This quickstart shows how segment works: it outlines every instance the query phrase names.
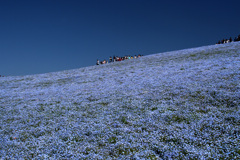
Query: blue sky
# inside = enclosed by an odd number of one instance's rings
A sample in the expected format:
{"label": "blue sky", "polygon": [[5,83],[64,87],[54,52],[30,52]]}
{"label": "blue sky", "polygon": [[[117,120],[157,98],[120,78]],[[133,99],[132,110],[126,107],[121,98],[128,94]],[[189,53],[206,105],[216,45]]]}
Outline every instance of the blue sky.
{"label": "blue sky", "polygon": [[240,23],[239,19],[240,13],[239,7],[240,1],[235,0],[223,1],[215,0],[209,1],[205,0],[199,1],[179,1],[141,0],[68,0],[6,0],[0,0],[0,75],[10,76],[36,74],[79,68],[88,66],[95,65],[97,59],[103,60],[115,55],[119,56],[140,54],[147,55],[157,53],[201,46],[214,44],[219,40],[225,38],[234,37],[240,34]]}

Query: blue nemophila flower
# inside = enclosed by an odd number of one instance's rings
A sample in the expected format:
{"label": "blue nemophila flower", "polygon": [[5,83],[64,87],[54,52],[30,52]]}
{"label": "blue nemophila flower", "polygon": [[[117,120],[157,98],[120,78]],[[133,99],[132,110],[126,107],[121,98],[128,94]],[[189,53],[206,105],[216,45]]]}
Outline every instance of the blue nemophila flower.
{"label": "blue nemophila flower", "polygon": [[36,75],[13,77],[5,77],[0,79],[0,140],[1,144],[0,151],[1,158],[52,159],[58,159],[63,157],[67,159],[80,159],[87,158],[106,159],[110,158],[129,159],[133,158],[140,159],[218,159],[222,158],[231,159],[236,159],[240,157],[239,116],[240,92],[239,88],[240,62],[239,54],[240,47],[239,43],[230,43],[232,44],[217,45],[151,55],[128,61],[124,61],[117,63],[111,63],[100,66],[94,66],[66,71]]}

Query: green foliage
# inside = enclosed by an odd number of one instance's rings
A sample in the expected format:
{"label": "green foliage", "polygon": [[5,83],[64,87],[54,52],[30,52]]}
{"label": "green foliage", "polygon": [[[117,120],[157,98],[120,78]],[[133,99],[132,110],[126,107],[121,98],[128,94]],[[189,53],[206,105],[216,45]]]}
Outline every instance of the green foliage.
{"label": "green foliage", "polygon": [[110,143],[115,144],[117,141],[118,140],[117,137],[113,136],[109,138],[108,141]]}
{"label": "green foliage", "polygon": [[129,124],[129,122],[128,122],[126,117],[124,116],[123,115],[120,119],[120,121],[124,124]]}
{"label": "green foliage", "polygon": [[77,135],[73,137],[72,140],[73,141],[77,142],[81,142],[85,139],[84,138],[78,135]]}
{"label": "green foliage", "polygon": [[133,154],[139,151],[140,150],[136,147],[131,147],[127,145],[123,144],[118,144],[108,153],[113,157],[119,157],[121,155],[127,156],[128,155]]}
{"label": "green foliage", "polygon": [[20,134],[20,139],[23,143],[24,142],[29,138],[30,138],[30,134],[28,132],[24,131]]}
{"label": "green foliage", "polygon": [[100,100],[92,97],[91,97],[86,98],[91,102],[97,101]]}
{"label": "green foliage", "polygon": [[101,103],[97,103],[103,106],[108,106],[109,104],[109,102],[99,102]]}
{"label": "green foliage", "polygon": [[153,107],[152,109],[151,107],[151,111],[157,110],[158,108],[157,107]]}

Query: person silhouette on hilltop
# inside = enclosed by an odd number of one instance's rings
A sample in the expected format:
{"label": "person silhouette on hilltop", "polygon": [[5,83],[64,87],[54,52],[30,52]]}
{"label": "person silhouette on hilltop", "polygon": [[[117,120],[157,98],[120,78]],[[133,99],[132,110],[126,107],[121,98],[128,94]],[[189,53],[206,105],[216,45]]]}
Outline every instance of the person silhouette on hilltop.
{"label": "person silhouette on hilltop", "polygon": [[98,59],[97,58],[97,62],[96,65],[100,65],[100,63]]}

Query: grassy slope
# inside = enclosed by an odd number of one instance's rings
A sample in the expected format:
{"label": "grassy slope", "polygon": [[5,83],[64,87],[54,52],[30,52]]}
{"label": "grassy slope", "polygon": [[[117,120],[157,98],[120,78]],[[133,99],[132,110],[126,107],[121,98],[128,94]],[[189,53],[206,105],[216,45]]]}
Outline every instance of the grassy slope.
{"label": "grassy slope", "polygon": [[240,139],[239,135],[240,113],[239,109],[240,103],[240,43],[230,43],[232,44],[217,45],[164,53],[147,56],[137,59],[97,66],[88,67],[79,69],[46,74],[17,77],[5,77],[0,79],[0,144],[0,158],[93,158],[134,158],[138,159],[145,158],[155,159],[162,158],[240,158]]}

